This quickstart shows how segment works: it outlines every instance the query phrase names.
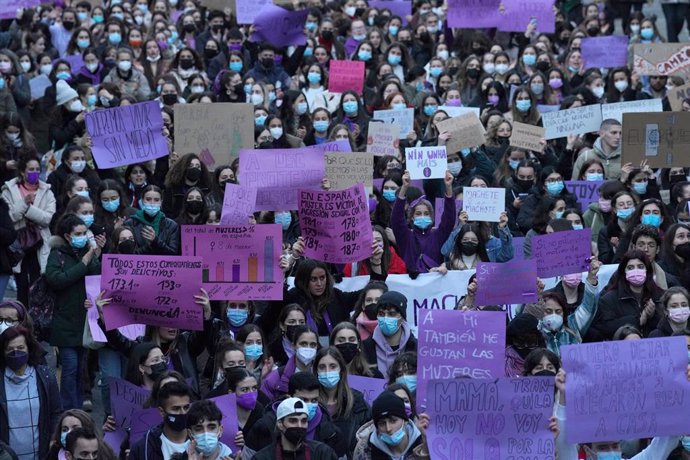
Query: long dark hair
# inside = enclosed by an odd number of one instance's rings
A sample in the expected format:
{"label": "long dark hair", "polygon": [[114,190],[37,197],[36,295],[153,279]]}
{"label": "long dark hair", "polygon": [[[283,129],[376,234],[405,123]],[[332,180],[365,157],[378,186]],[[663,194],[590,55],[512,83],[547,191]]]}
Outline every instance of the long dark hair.
{"label": "long dark hair", "polygon": [[656,285],[653,278],[654,272],[651,262],[648,259],[645,253],[640,250],[634,249],[628,251],[623,255],[615,274],[616,275],[611,284],[611,290],[617,289],[619,285],[623,284],[629,290],[629,283],[626,278],[625,271],[628,262],[633,259],[639,259],[645,265],[646,273],[646,279],[643,285],[643,290],[640,304],[642,304],[652,297],[656,289]]}
{"label": "long dark hair", "polygon": [[487,238],[485,232],[483,232],[479,225],[472,223],[462,225],[457,235],[453,247],[449,256],[452,265],[455,266],[455,260],[462,260],[462,239],[466,233],[473,232],[477,236],[478,244],[476,253],[478,261],[484,262],[488,262],[489,258],[486,249]]}
{"label": "long dark hair", "polygon": [[[323,314],[333,295],[334,281],[326,264],[322,262],[311,259],[303,259],[300,263],[295,274],[295,286],[305,298],[307,305],[302,306],[306,309],[310,311],[314,321],[317,325],[321,323],[323,318]],[[309,284],[312,272],[318,268],[323,269],[326,275],[326,288],[323,295],[318,298],[314,298],[311,293],[309,288]]]}

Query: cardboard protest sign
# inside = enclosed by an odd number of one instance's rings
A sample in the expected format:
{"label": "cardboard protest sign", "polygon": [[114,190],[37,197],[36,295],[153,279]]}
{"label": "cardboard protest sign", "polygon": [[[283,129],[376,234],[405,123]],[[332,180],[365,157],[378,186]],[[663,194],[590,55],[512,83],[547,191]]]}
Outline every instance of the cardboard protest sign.
{"label": "cardboard protest sign", "polygon": [[447,170],[446,146],[430,146],[428,147],[414,147],[405,149],[406,161],[406,167],[410,174],[410,179],[429,179],[444,178]]}
{"label": "cardboard protest sign", "polygon": [[386,380],[382,379],[366,377],[356,375],[348,374],[348,383],[352,389],[360,391],[363,395],[366,402],[371,406],[373,402],[386,388],[387,384]]}
{"label": "cardboard protest sign", "polygon": [[501,213],[505,211],[505,196],[506,190],[502,188],[472,187],[465,187],[463,190],[463,210],[467,212],[471,221],[476,221],[499,222]]}
{"label": "cardboard protest sign", "polygon": [[[527,260],[513,260],[503,263],[478,262],[477,267],[477,290],[475,302],[478,305],[498,305],[518,303],[532,303],[538,301],[537,284],[537,264],[535,259]],[[522,246],[519,251],[522,252]]]}
{"label": "cardboard protest sign", "polygon": [[690,83],[684,85],[675,87],[667,92],[667,98],[671,107],[672,111],[677,112],[682,110],[682,104],[685,99],[690,99]]}
{"label": "cardboard protest sign", "polygon": [[477,107],[469,107],[441,105],[438,109],[446,112],[449,117],[457,117],[464,114],[469,113],[475,113],[479,119],[480,113],[480,109]]}
{"label": "cardboard protest sign", "polygon": [[687,380],[686,371],[688,364],[686,337],[668,337],[630,341],[626,340],[562,346],[563,369],[567,369],[566,390],[567,397],[566,416],[568,425],[567,443],[601,442],[622,439],[651,438],[657,436],[686,435],[690,429],[690,422],[687,415],[690,410],[690,385]]}
{"label": "cardboard protest sign", "polygon": [[221,218],[221,225],[227,226],[232,225],[245,225],[249,223],[249,217],[253,215],[256,204],[257,191],[256,188],[247,187],[242,185],[227,183],[225,187]]}
{"label": "cardboard protest sign", "polygon": [[368,126],[366,151],[376,156],[383,156],[388,155],[397,156],[399,153],[399,141],[400,129],[399,125],[393,124],[388,124],[375,121],[371,121]]}
{"label": "cardboard protest sign", "polygon": [[194,296],[200,293],[202,261],[200,257],[156,256],[112,255],[103,255],[101,289],[106,291],[104,298],[113,298],[112,303],[103,308],[106,329],[111,330],[125,325],[142,324],[191,330],[203,330],[203,316],[202,307],[194,302]]}
{"label": "cardboard protest sign", "polygon": [[528,150],[541,152],[544,148],[541,142],[545,135],[544,128],[542,127],[526,124],[518,122],[514,122],[512,132],[510,139],[510,145],[516,147],[523,148]]}
{"label": "cardboard protest sign", "polygon": [[305,242],[305,255],[314,259],[334,263],[345,263],[363,260],[371,256],[373,239],[372,230],[368,209],[368,197],[362,184],[358,184],[347,189],[339,191],[300,190],[299,213],[300,226]]}
{"label": "cardboard protest sign", "polygon": [[651,167],[656,168],[677,166],[681,167],[687,165],[687,153],[690,147],[690,138],[687,128],[690,122],[690,112],[664,112],[660,113],[640,113],[624,114],[622,138],[622,159],[624,163],[631,162],[635,164],[640,164],[642,160],[646,160]]}
{"label": "cardboard protest sign", "polygon": [[416,397],[418,411],[422,412],[429,407],[427,403],[427,383],[432,380],[441,379],[457,379],[463,377],[474,379],[495,379],[505,375],[505,346],[506,326],[505,313],[501,312],[461,311],[457,310],[427,310],[422,312],[419,326],[417,375],[418,381]]}
{"label": "cardboard protest sign", "polygon": [[304,26],[308,13],[307,9],[295,11],[290,11],[270,3],[266,3],[261,9],[254,19],[253,23],[255,27],[250,39],[253,42],[257,42],[266,41],[277,47],[282,47],[290,45],[304,45],[306,42],[306,36],[304,30]]}
{"label": "cardboard protest sign", "polygon": [[166,140],[162,133],[163,123],[158,102],[151,101],[89,112],[85,116],[86,129],[92,141],[91,151],[99,169],[107,169],[137,163],[141,163],[168,155],[168,148]]}
{"label": "cardboard protest sign", "polygon": [[342,190],[361,182],[370,191],[373,187],[373,154],[362,152],[353,152],[347,153],[337,152],[325,153],[324,157],[326,176],[330,180],[331,190]]}
{"label": "cardboard protest sign", "polygon": [[476,114],[471,111],[460,116],[447,119],[437,124],[438,133],[449,132],[451,136],[446,143],[447,152],[455,153],[466,147],[475,147],[485,143],[485,131],[483,126]]}
{"label": "cardboard protest sign", "polygon": [[0,19],[15,19],[17,16],[17,10],[21,8],[30,8],[38,5],[42,2],[39,0],[3,0],[0,4]]}
{"label": "cardboard protest sign", "polygon": [[627,66],[628,58],[628,46],[629,38],[624,35],[610,35],[612,36],[589,37],[583,38],[581,42],[581,51],[585,69],[596,68],[606,68],[623,67]]}
{"label": "cardboard protest sign", "polygon": [[222,226],[194,225],[182,226],[182,255],[203,259],[201,274],[203,286],[212,300],[282,300],[283,273],[279,265],[279,259],[282,252],[282,228],[277,224]]}
{"label": "cardboard protest sign", "polygon": [[502,16],[499,10],[501,0],[450,0],[448,3],[448,15],[447,22],[449,27],[466,28],[474,29],[477,28],[493,28],[502,22]]}
{"label": "cardboard protest sign", "polygon": [[622,123],[622,117],[624,113],[635,113],[658,112],[663,112],[662,99],[658,98],[651,99],[601,104],[602,114],[602,121],[608,119],[614,119]]}
{"label": "cardboard protest sign", "polygon": [[227,103],[214,103],[212,104],[176,104],[174,108],[175,122],[174,128],[175,134],[175,151],[181,154],[192,152],[196,152],[204,163],[212,170],[219,165],[230,164],[242,148],[254,148],[254,109],[252,104]]}
{"label": "cardboard protest sign", "polygon": [[335,60],[331,60],[329,66],[329,80],[328,91],[335,93],[342,93],[348,90],[352,90],[361,93],[363,88],[364,82],[365,63],[361,61]]}
{"label": "cardboard protest sign", "polygon": [[323,150],[316,148],[297,148],[295,149],[275,149],[257,150],[241,149],[240,154],[240,162],[242,166],[242,184],[257,189],[256,211],[268,210],[281,211],[296,210],[298,206],[298,188],[310,188],[319,189],[322,180],[325,176],[324,155]]}
{"label": "cardboard protest sign", "polygon": [[601,104],[595,104],[564,110],[542,113],[542,120],[545,131],[545,138],[548,140],[565,137],[570,134],[584,134],[599,131],[602,120]]}
{"label": "cardboard protest sign", "polygon": [[[548,430],[549,420],[553,409],[554,393],[554,377],[521,377],[490,380],[459,379],[451,380],[432,380],[427,384],[428,413],[431,419],[426,434],[431,459],[512,459],[553,460],[555,456],[554,434]],[[568,429],[573,425],[569,418]]]}
{"label": "cardboard protest sign", "polygon": [[528,24],[533,20],[536,21],[536,30],[540,33],[555,33],[555,23],[554,0],[503,0],[504,10],[500,21],[498,25],[498,30],[508,32],[525,32]]}
{"label": "cardboard protest sign", "polygon": [[589,269],[591,257],[591,228],[586,228],[582,230],[574,230],[535,236],[532,240],[532,258],[536,260],[538,276],[543,278],[583,272]]}
{"label": "cardboard protest sign", "polygon": [[690,73],[690,45],[682,43],[657,43],[653,44],[633,44],[633,71],[640,75],[649,76],[667,76],[678,75],[686,78]]}
{"label": "cardboard protest sign", "polygon": [[389,124],[397,124],[400,130],[399,135],[399,139],[405,139],[410,132],[414,130],[414,109],[410,108],[403,109],[398,109],[378,110],[374,111],[374,120],[379,120]]}
{"label": "cardboard protest sign", "polygon": [[586,211],[590,203],[597,202],[599,197],[598,191],[600,186],[602,185],[604,181],[565,181],[565,184],[568,191],[576,196],[577,200],[583,212]]}

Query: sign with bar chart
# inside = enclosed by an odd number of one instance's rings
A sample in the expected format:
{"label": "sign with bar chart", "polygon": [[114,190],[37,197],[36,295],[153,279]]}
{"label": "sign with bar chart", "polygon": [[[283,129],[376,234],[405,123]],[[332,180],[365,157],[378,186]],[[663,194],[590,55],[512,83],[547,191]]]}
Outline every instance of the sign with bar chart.
{"label": "sign with bar chart", "polygon": [[203,258],[202,273],[202,282],[211,300],[281,300],[283,295],[283,273],[279,266],[279,259],[282,253],[282,230],[279,224],[265,224],[261,225],[219,226],[208,225],[182,226],[182,256],[197,256]]}

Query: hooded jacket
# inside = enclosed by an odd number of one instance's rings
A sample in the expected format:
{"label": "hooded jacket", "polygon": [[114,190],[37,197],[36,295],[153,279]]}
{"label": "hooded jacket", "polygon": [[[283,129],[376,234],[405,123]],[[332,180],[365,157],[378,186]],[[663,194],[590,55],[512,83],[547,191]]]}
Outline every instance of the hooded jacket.
{"label": "hooded jacket", "polygon": [[417,348],[417,341],[406,320],[404,320],[400,327],[402,334],[400,338],[400,346],[394,351],[386,340],[379,326],[377,326],[373,332],[372,336],[362,342],[362,347],[365,357],[369,363],[376,363],[379,371],[388,379],[388,371],[392,365],[396,357],[402,353],[408,351],[416,352]]}
{"label": "hooded jacket", "polygon": [[592,149],[582,152],[575,161],[573,167],[571,180],[578,180],[578,174],[583,164],[590,159],[597,158],[602,161],[604,169],[604,175],[609,180],[618,180],[621,176],[621,145],[607,156],[603,150],[601,138],[597,138],[593,145]]}
{"label": "hooded jacket", "polygon": [[378,435],[372,421],[357,432],[358,442],[353,455],[353,460],[408,460],[428,458],[428,455],[423,455],[424,447],[424,440],[422,434],[416,426],[411,420],[407,420],[404,427],[408,437],[408,444],[402,455],[397,455],[392,453],[388,445],[383,442]]}

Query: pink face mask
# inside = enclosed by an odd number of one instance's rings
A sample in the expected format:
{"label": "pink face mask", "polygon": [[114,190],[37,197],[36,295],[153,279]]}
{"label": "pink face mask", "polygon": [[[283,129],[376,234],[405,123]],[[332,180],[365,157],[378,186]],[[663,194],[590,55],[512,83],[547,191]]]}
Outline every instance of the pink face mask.
{"label": "pink face mask", "polygon": [[690,317],[690,307],[676,307],[678,308],[673,308],[669,310],[669,319],[673,322],[677,324],[681,324],[686,322]]}
{"label": "pink face mask", "polygon": [[568,287],[573,288],[577,287],[582,281],[582,277],[581,273],[575,273],[573,274],[563,275],[562,278],[563,283],[568,286]]}
{"label": "pink face mask", "polygon": [[645,282],[646,278],[646,270],[642,269],[634,269],[626,272],[626,278],[628,282],[634,286],[641,286]]}
{"label": "pink face mask", "polygon": [[600,209],[603,212],[607,212],[607,213],[611,211],[611,200],[606,200],[601,198],[600,197],[598,201]]}

